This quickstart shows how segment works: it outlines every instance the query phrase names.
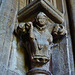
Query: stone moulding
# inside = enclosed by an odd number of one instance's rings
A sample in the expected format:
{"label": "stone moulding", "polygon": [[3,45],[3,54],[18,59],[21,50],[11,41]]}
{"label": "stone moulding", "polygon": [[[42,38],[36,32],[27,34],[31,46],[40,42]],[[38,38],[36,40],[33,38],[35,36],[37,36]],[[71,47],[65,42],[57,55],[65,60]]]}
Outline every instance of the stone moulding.
{"label": "stone moulding", "polygon": [[63,15],[60,11],[53,6],[52,7],[52,3],[51,5],[50,2],[46,0],[35,0],[33,1],[22,9],[18,12],[18,18],[19,22],[30,21],[32,21],[35,16],[41,11],[45,13],[48,17],[56,23],[60,23],[59,24],[64,22]]}
{"label": "stone moulding", "polygon": [[42,74],[47,75],[52,75],[51,72],[45,70],[39,69],[33,69],[29,71],[29,73],[28,71],[26,75],[37,75],[35,74],[40,75],[44,75]]}

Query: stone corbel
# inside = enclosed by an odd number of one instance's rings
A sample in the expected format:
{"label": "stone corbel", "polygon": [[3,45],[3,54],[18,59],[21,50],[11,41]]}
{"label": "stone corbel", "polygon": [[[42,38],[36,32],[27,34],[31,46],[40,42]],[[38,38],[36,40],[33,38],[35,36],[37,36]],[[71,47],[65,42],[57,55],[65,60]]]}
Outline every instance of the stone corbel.
{"label": "stone corbel", "polygon": [[[28,46],[26,46],[26,43],[29,43],[30,46],[31,44],[34,45],[35,43],[33,44],[33,41],[34,41],[34,35],[33,35],[34,33],[33,33],[33,25],[32,22],[28,22],[22,25],[19,25],[17,28],[14,32],[18,39],[23,43],[21,43],[23,46],[25,46],[28,51]],[[53,41],[57,41],[58,39],[62,39],[67,34],[67,32],[65,28],[63,25],[57,24],[54,26],[53,31],[52,31]],[[33,52],[29,51],[28,52],[30,56],[33,63],[36,63],[37,66],[38,64],[46,64],[47,62],[49,62],[50,59],[48,60],[48,58],[46,59],[46,58],[43,58],[43,56],[42,55],[40,55],[41,57],[35,56],[35,55],[33,55],[36,52],[33,50]],[[38,74],[39,75],[39,74],[44,74],[44,75],[53,75],[51,74],[52,73],[43,69],[37,68],[37,69],[31,69],[26,75],[37,75]],[[29,41],[29,42],[28,42]],[[34,47],[35,48],[35,47]],[[33,57],[34,56],[34,57]],[[32,64],[33,65],[33,64]]]}
{"label": "stone corbel", "polygon": [[53,6],[52,5],[48,0],[35,0],[33,1],[22,9],[18,12],[18,18],[19,22],[23,22],[32,21],[40,11],[44,12],[50,19],[56,23],[60,23],[60,24],[64,22],[63,14],[57,9]]}
{"label": "stone corbel", "polygon": [[30,22],[26,22],[25,24],[21,25],[19,25],[15,31],[14,32],[14,33],[17,37],[21,43],[27,51],[30,57],[31,62],[32,66],[32,69],[26,74],[29,75],[41,75],[39,74],[48,75],[52,75],[49,69],[50,61],[52,53],[52,49],[51,48],[54,40],[55,41],[59,39],[62,39],[67,33],[67,32],[64,26],[60,24],[55,24],[54,28],[53,28],[52,32],[49,31],[47,27],[48,26],[47,22],[48,24],[48,20],[46,14],[45,14],[42,12],[40,12],[37,16],[34,23]]}

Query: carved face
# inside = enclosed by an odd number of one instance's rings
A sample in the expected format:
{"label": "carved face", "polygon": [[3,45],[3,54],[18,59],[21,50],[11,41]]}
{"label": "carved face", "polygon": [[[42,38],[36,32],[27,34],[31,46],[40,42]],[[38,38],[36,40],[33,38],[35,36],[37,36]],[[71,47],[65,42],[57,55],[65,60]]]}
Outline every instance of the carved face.
{"label": "carved face", "polygon": [[45,14],[41,12],[37,15],[37,17],[36,21],[37,21],[39,26],[43,26],[46,25],[47,21],[47,18]]}

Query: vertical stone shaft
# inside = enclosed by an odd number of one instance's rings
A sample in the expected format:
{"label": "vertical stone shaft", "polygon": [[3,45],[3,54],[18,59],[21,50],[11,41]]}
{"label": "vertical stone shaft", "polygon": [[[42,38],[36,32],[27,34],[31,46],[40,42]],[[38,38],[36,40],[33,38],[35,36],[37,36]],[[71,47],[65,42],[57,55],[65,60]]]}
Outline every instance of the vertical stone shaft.
{"label": "vertical stone shaft", "polygon": [[[11,75],[14,74],[15,75],[15,73],[11,73],[11,70],[9,74],[8,65],[9,59],[11,48],[11,44],[13,37],[13,32],[15,24],[16,17],[17,11],[18,6],[17,8],[18,4],[17,6],[18,2],[18,0],[0,0],[0,75]],[[8,74],[7,73],[8,71]]]}
{"label": "vertical stone shaft", "polygon": [[[67,4],[68,12],[69,17],[70,29],[72,37],[73,45],[73,50],[75,54],[75,47],[74,48],[75,42],[75,32],[74,34],[75,30],[75,0],[70,0],[68,1],[66,0]],[[75,59],[75,55],[74,56],[74,61]]]}

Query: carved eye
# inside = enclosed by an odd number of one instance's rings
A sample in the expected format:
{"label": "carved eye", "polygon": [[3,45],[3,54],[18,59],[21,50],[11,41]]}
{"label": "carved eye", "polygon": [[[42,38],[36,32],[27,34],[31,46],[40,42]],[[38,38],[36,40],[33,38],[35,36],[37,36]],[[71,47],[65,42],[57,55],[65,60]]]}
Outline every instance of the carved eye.
{"label": "carved eye", "polygon": [[42,61],[44,60],[41,58],[39,58],[40,63]]}

